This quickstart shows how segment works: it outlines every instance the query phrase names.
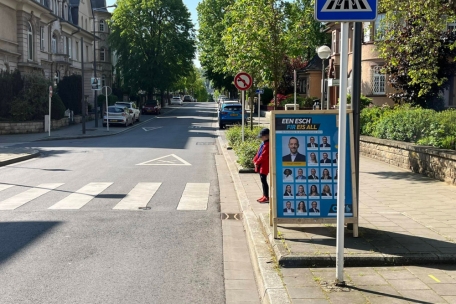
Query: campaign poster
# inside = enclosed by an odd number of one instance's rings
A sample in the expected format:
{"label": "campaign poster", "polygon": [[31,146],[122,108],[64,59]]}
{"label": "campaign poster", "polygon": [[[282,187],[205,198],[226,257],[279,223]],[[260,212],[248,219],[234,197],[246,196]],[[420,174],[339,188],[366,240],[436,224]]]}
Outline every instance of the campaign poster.
{"label": "campaign poster", "polygon": [[[275,186],[277,201],[277,218],[326,218],[337,217],[337,182],[339,178],[337,169],[338,163],[338,127],[337,114],[324,113],[320,114],[275,114],[275,142],[276,176]],[[350,142],[351,142],[348,114],[347,117],[346,173],[345,178],[346,184],[345,217],[353,217],[352,203],[353,199],[352,186]]]}

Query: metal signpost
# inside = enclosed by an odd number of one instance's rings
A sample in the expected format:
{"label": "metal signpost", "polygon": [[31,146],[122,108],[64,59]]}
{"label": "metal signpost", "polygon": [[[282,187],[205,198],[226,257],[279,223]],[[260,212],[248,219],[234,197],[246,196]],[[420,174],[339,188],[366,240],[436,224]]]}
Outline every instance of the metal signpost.
{"label": "metal signpost", "polygon": [[244,122],[245,116],[245,103],[244,105],[245,97],[245,91],[249,89],[251,87],[252,83],[252,78],[250,74],[243,72],[239,72],[234,78],[234,84],[237,89],[241,91],[242,91],[242,142],[244,142],[244,130],[245,120]]}
{"label": "metal signpost", "polygon": [[[374,21],[377,17],[377,12],[378,0],[316,0],[315,5],[315,17],[317,21],[326,22],[341,22],[341,27],[340,74],[340,80],[339,93],[340,97],[339,112],[339,158],[338,169],[340,176],[345,176],[346,168],[346,145],[347,141],[346,134],[346,125],[347,85],[348,81],[347,77],[348,67],[348,40],[349,22],[362,21]],[[344,285],[343,267],[344,251],[344,226],[345,188],[345,180],[341,178],[338,181],[337,190],[338,188],[337,207],[337,236],[336,259],[336,284]]]}
{"label": "metal signpost", "polygon": [[110,92],[108,95],[108,88],[111,89],[109,86],[105,86],[102,88],[105,88],[105,95],[106,111],[107,131],[109,131],[109,117],[108,100],[108,96],[112,94]]}
{"label": "metal signpost", "polygon": [[49,112],[48,127],[48,131],[49,135],[47,136],[51,136],[51,101],[53,93],[53,89],[52,86],[49,86]]}
{"label": "metal signpost", "polygon": [[260,125],[261,115],[261,109],[260,111],[261,105],[261,94],[264,94],[264,90],[262,89],[257,89],[256,92],[258,95],[258,126]]}

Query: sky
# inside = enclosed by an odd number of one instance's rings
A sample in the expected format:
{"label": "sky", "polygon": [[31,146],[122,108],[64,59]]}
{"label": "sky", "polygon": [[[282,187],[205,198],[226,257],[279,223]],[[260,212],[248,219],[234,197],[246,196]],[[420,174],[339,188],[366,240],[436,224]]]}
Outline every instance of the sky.
{"label": "sky", "polygon": [[[191,14],[192,20],[192,21],[197,29],[198,26],[197,19],[197,13],[196,8],[198,4],[201,1],[197,0],[183,0],[183,2],[187,7]],[[107,7],[116,3],[116,0],[106,0],[106,1]],[[195,66],[199,68],[200,66],[198,59],[195,59],[194,62]],[[108,10],[112,12],[112,9],[108,9]]]}

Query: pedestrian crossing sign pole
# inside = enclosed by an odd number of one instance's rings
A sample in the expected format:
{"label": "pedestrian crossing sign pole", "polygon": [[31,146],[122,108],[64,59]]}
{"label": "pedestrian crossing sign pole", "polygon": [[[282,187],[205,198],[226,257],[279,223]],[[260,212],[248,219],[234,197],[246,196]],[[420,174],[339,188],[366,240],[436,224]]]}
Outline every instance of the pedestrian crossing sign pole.
{"label": "pedestrian crossing sign pole", "polygon": [[364,21],[374,21],[377,17],[378,0],[316,0],[315,5],[315,20],[323,22],[341,22],[345,21],[349,22]]}
{"label": "pedestrian crossing sign pole", "polygon": [[[339,114],[338,150],[339,156],[338,169],[338,175],[344,177],[346,170],[346,148],[347,144],[346,125],[347,104],[348,68],[348,42],[349,22],[363,22],[374,21],[377,17],[378,0],[315,0],[315,20],[323,22],[340,22],[341,33],[340,44],[340,57]],[[339,178],[337,184],[337,227],[336,250],[336,285],[341,286],[345,286],[343,269],[344,267],[344,227],[346,191],[345,178]]]}

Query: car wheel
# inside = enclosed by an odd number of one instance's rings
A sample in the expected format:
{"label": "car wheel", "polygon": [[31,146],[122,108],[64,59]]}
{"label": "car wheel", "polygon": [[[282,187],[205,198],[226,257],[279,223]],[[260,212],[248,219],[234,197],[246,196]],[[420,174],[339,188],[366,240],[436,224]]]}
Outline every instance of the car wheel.
{"label": "car wheel", "polygon": [[139,115],[136,121],[139,122],[140,122],[140,117]]}
{"label": "car wheel", "polygon": [[222,129],[224,129],[225,125],[223,124],[219,124],[219,128]]}

